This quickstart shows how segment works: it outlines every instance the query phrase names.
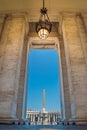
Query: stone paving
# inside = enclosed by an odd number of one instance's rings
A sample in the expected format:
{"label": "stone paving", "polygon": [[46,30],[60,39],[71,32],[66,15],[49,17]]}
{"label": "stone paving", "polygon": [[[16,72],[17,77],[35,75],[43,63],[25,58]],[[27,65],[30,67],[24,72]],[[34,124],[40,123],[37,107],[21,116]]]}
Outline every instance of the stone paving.
{"label": "stone paving", "polygon": [[27,125],[0,125],[0,130],[87,130],[87,125],[68,125],[70,126],[66,125],[29,125],[31,126]]}

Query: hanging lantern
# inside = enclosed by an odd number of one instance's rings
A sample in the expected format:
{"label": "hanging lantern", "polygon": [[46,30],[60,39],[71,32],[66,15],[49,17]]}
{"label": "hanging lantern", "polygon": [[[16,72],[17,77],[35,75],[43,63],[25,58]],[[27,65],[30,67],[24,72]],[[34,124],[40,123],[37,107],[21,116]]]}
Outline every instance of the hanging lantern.
{"label": "hanging lantern", "polygon": [[47,10],[44,6],[44,0],[43,1],[43,8],[40,10],[41,14],[39,20],[38,24],[37,22],[36,25],[36,31],[41,39],[46,39],[51,31],[52,27],[52,25],[49,19],[47,12]]}

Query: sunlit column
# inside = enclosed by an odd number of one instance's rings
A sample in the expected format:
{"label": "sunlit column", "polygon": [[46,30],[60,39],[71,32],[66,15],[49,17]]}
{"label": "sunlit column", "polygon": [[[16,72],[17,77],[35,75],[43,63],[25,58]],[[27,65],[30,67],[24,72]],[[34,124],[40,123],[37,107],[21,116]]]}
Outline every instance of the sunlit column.
{"label": "sunlit column", "polygon": [[0,39],[1,39],[4,26],[5,25],[6,17],[5,15],[0,15]]}
{"label": "sunlit column", "polygon": [[[87,99],[86,93],[87,83],[87,78],[86,80],[87,74],[87,57],[86,59],[87,53],[86,49],[87,45],[87,38],[84,26],[84,23],[81,21],[83,20],[80,14],[68,14],[64,16],[63,23],[63,34],[65,49],[66,57],[68,72],[69,89],[70,93],[71,109],[71,115],[72,121],[82,121],[87,119],[87,107],[86,103]],[[67,109],[68,111],[68,108]]]}
{"label": "sunlit column", "polygon": [[76,17],[76,21],[79,34],[80,40],[81,40],[81,44],[83,49],[84,56],[86,64],[87,66],[87,49],[86,51],[87,45],[87,12],[85,16],[83,15],[82,17],[82,14],[78,14]]}
{"label": "sunlit column", "polygon": [[65,48],[64,43],[64,39],[62,35],[61,35],[59,36],[58,37],[59,41],[58,54],[59,66],[59,70],[60,74],[59,72],[60,76],[60,91],[61,99],[60,97],[61,101],[61,113],[62,121],[64,121],[70,119],[71,115],[71,111],[70,100],[70,95],[69,90],[68,77],[67,68],[68,70],[66,60]]}
{"label": "sunlit column", "polygon": [[87,13],[81,13],[84,24],[85,29],[87,32]]}
{"label": "sunlit column", "polygon": [[17,110],[17,104],[20,102],[17,102],[18,96],[19,81],[20,77],[20,73],[21,61],[23,45],[24,41],[25,31],[25,20],[24,16],[17,16],[16,18],[16,15],[9,15],[11,16],[7,16],[3,29],[2,37],[1,38],[0,49],[0,53],[2,60],[1,60],[0,77],[0,93],[1,91],[0,98],[0,118],[6,119],[4,120],[13,119],[17,119],[17,114],[16,116]]}

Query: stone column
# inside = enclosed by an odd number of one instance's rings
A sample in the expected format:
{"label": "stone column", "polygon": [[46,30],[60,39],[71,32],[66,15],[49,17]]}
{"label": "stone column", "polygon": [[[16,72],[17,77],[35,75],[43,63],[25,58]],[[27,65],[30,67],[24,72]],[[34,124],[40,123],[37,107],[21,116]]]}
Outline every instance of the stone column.
{"label": "stone column", "polygon": [[85,13],[81,13],[83,19],[84,25],[86,32],[86,36],[87,34],[87,12]]}
{"label": "stone column", "polygon": [[5,23],[3,30],[2,37],[1,36],[0,51],[0,59],[1,57],[0,63],[1,67],[0,68],[0,122],[2,119],[8,121],[17,120],[17,105],[19,102],[17,101],[18,95],[19,82],[20,76],[20,70],[22,54],[24,40],[25,32],[25,20],[24,16],[20,15],[21,16],[11,15],[7,17]]}
{"label": "stone column", "polygon": [[68,121],[70,119],[71,115],[71,111],[70,98],[69,88],[68,77],[68,70],[66,61],[66,57],[64,44],[64,40],[62,34],[59,36],[58,35],[59,41],[59,46],[60,50],[58,50],[59,55],[60,67],[60,74],[61,88],[60,86],[61,92],[61,108],[62,120],[64,121]]}
{"label": "stone column", "polygon": [[[18,92],[18,96],[17,103],[18,101],[17,108],[17,116],[20,121],[21,121],[25,120],[26,122],[26,113],[27,107],[26,109],[27,105],[27,86],[28,88],[27,83],[27,79],[28,65],[28,52],[29,54],[28,49],[28,31],[25,37],[23,47],[22,53],[21,64],[22,62],[20,69],[20,74],[19,85]],[[29,29],[27,23],[26,24],[28,30],[29,32]]]}
{"label": "stone column", "polygon": [[[78,33],[81,43],[84,55],[86,66],[87,64],[87,29],[86,25],[87,23],[85,23],[86,22],[87,18],[85,18],[84,17],[84,14],[82,17],[82,14],[77,14],[76,19],[77,26],[78,30]],[[85,21],[84,23],[84,19],[86,20]],[[85,16],[87,17],[87,15]]]}
{"label": "stone column", "polygon": [[1,41],[1,37],[4,25],[5,21],[5,16],[1,15],[0,15],[0,39]]}
{"label": "stone column", "polygon": [[66,59],[68,71],[69,90],[70,92],[71,110],[71,117],[73,121],[80,123],[86,121],[87,121],[87,90],[86,92],[87,86],[87,69],[85,55],[82,40],[80,40],[85,38],[84,35],[85,32],[83,31],[83,36],[81,30],[85,30],[81,24],[80,17],[78,17],[74,14],[64,14],[63,25],[63,34],[65,50],[66,55]]}
{"label": "stone column", "polygon": [[[3,29],[5,21],[5,16],[0,15],[0,51],[2,46],[1,45],[1,40]],[[0,52],[0,71],[1,69],[1,64],[2,60],[1,51]]]}

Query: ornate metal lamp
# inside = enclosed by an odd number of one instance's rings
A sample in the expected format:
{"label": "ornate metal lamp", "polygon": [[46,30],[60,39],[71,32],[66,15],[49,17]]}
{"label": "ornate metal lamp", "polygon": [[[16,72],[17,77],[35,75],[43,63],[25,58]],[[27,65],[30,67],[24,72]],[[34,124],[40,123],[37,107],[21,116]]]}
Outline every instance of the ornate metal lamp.
{"label": "ornate metal lamp", "polygon": [[51,31],[52,27],[52,25],[50,21],[47,13],[47,9],[45,7],[44,0],[43,1],[43,8],[40,10],[41,14],[39,20],[40,21],[36,23],[36,31],[41,39],[46,39]]}

